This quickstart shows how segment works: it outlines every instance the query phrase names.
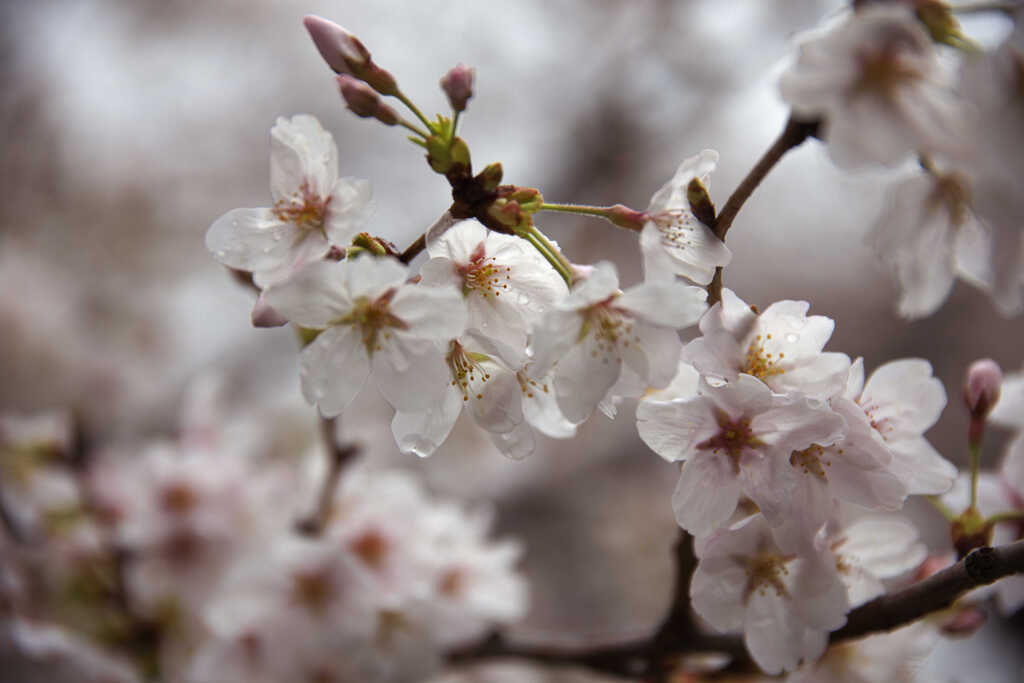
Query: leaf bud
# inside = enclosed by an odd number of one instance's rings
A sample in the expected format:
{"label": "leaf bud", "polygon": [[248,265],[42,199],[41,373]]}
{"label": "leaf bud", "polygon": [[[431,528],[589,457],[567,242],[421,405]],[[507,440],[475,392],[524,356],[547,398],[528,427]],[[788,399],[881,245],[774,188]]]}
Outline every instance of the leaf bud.
{"label": "leaf bud", "polygon": [[449,71],[440,81],[440,86],[447,96],[452,109],[457,112],[465,111],[467,102],[473,96],[473,83],[475,76],[475,68],[468,67],[460,63]]}
{"label": "leaf bud", "polygon": [[697,177],[691,179],[687,187],[687,199],[690,205],[691,210],[696,218],[709,227],[713,227],[715,222],[716,215],[716,211],[707,189]]}
{"label": "leaf bud", "polygon": [[511,192],[506,195],[506,198],[519,204],[523,212],[532,214],[538,212],[543,202],[543,197],[538,189],[533,188],[523,187],[514,187]]}
{"label": "leaf bud", "polygon": [[476,176],[476,180],[481,188],[486,191],[491,192],[495,190],[500,185],[503,175],[503,168],[499,161],[488,165]]}

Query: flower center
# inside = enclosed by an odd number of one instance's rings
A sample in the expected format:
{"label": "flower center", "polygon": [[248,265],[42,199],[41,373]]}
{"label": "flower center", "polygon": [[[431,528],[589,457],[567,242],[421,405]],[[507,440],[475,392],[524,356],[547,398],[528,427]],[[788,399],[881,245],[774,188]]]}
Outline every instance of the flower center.
{"label": "flower center", "polygon": [[755,591],[764,597],[769,589],[773,589],[778,597],[791,598],[783,578],[790,573],[786,565],[791,558],[764,551],[756,555],[735,557],[734,560],[745,568],[748,577],[744,590],[743,602],[747,603]]}
{"label": "flower center", "polygon": [[533,398],[536,390],[540,389],[545,393],[549,393],[549,386],[545,383],[539,383],[535,380],[529,377],[522,369],[516,372],[516,377],[521,388],[522,394],[528,398]]}
{"label": "flower center", "polygon": [[689,212],[685,212],[681,210],[662,211],[651,218],[659,231],[662,244],[669,248],[683,249],[693,246],[694,229]]}
{"label": "flower center", "polygon": [[593,335],[595,346],[591,351],[591,357],[596,358],[603,355],[602,363],[608,364],[612,358],[621,363],[622,359],[619,349],[620,343],[623,348],[627,348],[632,344],[639,344],[641,338],[634,333],[633,320],[611,304],[618,294],[614,294],[605,300],[592,305],[583,313],[583,321],[576,343],[582,342],[589,335]]}
{"label": "flower center", "polygon": [[765,335],[758,334],[751,342],[746,352],[743,366],[740,371],[762,380],[777,375],[785,373],[785,369],[779,366],[785,357],[784,352],[779,352],[777,356],[766,350],[765,343],[771,341],[773,335],[769,333]]}
{"label": "flower center", "polygon": [[317,230],[324,234],[324,226],[327,210],[331,197],[324,198],[312,191],[308,181],[304,181],[297,192],[288,198],[279,200],[272,209],[273,215],[281,221],[291,223],[297,226],[303,234],[313,230]]}
{"label": "flower center", "polygon": [[397,292],[397,288],[391,288],[375,299],[360,297],[355,300],[353,308],[348,314],[332,323],[336,325],[354,325],[359,327],[364,345],[369,355],[382,348],[380,342],[381,335],[386,340],[391,338],[390,328],[403,330],[408,329],[408,325],[389,310],[390,303]]}
{"label": "flower center", "polygon": [[494,257],[486,256],[482,241],[471,255],[469,263],[457,265],[457,270],[463,278],[463,293],[468,296],[471,292],[477,292],[486,299],[499,296],[501,292],[508,289],[511,278],[511,266],[497,264]]}
{"label": "flower center", "polygon": [[901,40],[876,52],[860,55],[860,74],[855,86],[856,91],[877,94],[891,101],[900,87],[908,82],[920,79],[921,75],[917,69],[907,63],[901,54]]}
{"label": "flower center", "polygon": [[326,568],[315,568],[295,572],[292,576],[292,596],[295,601],[314,612],[323,613],[335,592],[335,588]]}
{"label": "flower center", "polygon": [[380,570],[384,565],[384,561],[388,553],[389,545],[387,538],[377,530],[368,530],[351,541],[348,548],[368,566],[375,570]]}
{"label": "flower center", "polygon": [[468,401],[470,394],[474,394],[478,400],[483,398],[483,394],[475,391],[470,385],[478,381],[485,382],[490,378],[490,374],[482,367],[482,361],[490,359],[485,355],[466,351],[462,345],[453,340],[450,345],[450,350],[446,358],[452,377],[451,385],[458,387],[462,394],[464,401]]}
{"label": "flower center", "polygon": [[831,466],[831,460],[824,460],[825,448],[817,444],[813,444],[806,449],[792,452],[789,461],[792,467],[802,471],[804,474],[814,476],[824,482],[828,481],[825,468]]}
{"label": "flower center", "polygon": [[747,449],[754,448],[764,444],[752,431],[750,419],[746,418],[733,419],[723,412],[719,412],[716,416],[720,429],[718,433],[712,437],[697,445],[699,450],[709,450],[714,454],[723,454],[730,458],[735,473],[739,474],[741,457]]}

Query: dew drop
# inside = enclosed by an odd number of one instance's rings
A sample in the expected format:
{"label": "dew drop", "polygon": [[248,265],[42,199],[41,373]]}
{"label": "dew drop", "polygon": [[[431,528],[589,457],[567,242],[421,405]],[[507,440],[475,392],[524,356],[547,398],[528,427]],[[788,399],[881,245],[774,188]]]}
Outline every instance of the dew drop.
{"label": "dew drop", "polygon": [[273,235],[273,241],[278,242],[282,239],[282,235],[280,233],[276,233],[274,234]]}
{"label": "dew drop", "polygon": [[529,304],[530,300],[529,296],[525,294],[520,294],[518,298],[518,303],[521,305],[525,305]]}
{"label": "dew drop", "polygon": [[798,335],[794,333],[790,333],[786,335],[786,341],[790,343],[796,343],[799,339],[799,335]]}
{"label": "dew drop", "polygon": [[217,250],[216,254],[218,258],[222,259],[226,257],[227,253],[225,250]]}

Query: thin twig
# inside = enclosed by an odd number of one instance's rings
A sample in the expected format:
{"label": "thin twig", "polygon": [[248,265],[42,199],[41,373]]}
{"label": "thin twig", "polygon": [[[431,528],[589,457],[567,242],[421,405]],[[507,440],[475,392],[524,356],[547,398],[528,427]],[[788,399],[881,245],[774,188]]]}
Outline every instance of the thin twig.
{"label": "thin twig", "polygon": [[955,14],[967,14],[998,11],[1008,13],[1013,13],[1024,9],[1024,3],[1017,1],[1000,2],[996,1],[994,2],[981,2],[972,4],[954,5],[950,7],[951,11]]}
{"label": "thin twig", "polygon": [[834,643],[879,632],[892,630],[910,623],[926,615],[946,608],[967,591],[1015,573],[1024,573],[1024,539],[1001,547],[984,547],[974,550],[958,563],[904,589],[883,595],[852,610],[847,616],[847,624],[830,635],[830,641]]}
{"label": "thin twig", "polygon": [[358,454],[360,447],[352,443],[339,444],[335,435],[337,418],[321,418],[321,430],[328,453],[328,468],[318,495],[315,509],[309,516],[298,521],[296,527],[299,532],[311,536],[319,535],[330,520],[334,496],[343,471]]}
{"label": "thin twig", "polygon": [[406,250],[404,250],[398,259],[405,264],[409,264],[415,257],[425,249],[426,243],[426,233],[422,233]]}
{"label": "thin twig", "polygon": [[[802,120],[791,115],[782,132],[737,187],[717,215],[713,228],[715,235],[724,241],[728,231],[743,205],[762,181],[787,152],[803,143],[807,138],[816,135],[821,122]],[[708,303],[713,304],[721,300],[722,276],[722,268],[718,267],[713,281],[708,285]]]}

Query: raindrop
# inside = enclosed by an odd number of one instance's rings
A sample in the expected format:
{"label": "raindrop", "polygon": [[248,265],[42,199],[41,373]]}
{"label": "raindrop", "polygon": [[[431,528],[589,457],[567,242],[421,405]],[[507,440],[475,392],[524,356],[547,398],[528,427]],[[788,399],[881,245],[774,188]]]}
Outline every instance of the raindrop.
{"label": "raindrop", "polygon": [[518,303],[521,305],[525,305],[529,304],[530,300],[529,296],[525,294],[520,294],[518,298]]}
{"label": "raindrop", "polygon": [[278,242],[282,239],[282,235],[280,233],[276,233],[274,234],[273,235],[273,241]]}
{"label": "raindrop", "polygon": [[799,335],[798,335],[794,333],[790,333],[786,335],[786,341],[790,343],[796,343],[799,339]]}
{"label": "raindrop", "polygon": [[215,253],[219,259],[222,259],[226,257],[227,253],[225,250],[219,250]]}

